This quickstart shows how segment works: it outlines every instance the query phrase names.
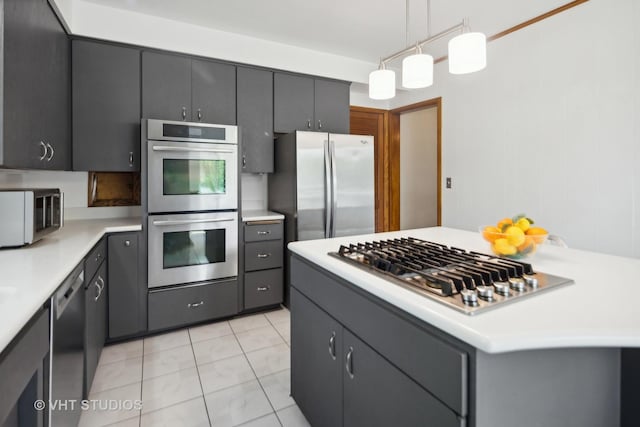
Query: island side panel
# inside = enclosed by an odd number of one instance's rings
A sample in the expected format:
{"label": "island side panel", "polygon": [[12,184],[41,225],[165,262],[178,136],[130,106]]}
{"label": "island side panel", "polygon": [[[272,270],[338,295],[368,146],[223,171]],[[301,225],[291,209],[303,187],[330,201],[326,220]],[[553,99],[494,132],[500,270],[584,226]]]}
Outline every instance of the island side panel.
{"label": "island side panel", "polygon": [[490,354],[480,351],[476,353],[475,415],[477,427],[505,427],[510,426],[527,427],[552,426],[575,427],[591,427],[618,426],[620,422],[620,350],[615,348],[564,348],[513,352],[498,354]]}

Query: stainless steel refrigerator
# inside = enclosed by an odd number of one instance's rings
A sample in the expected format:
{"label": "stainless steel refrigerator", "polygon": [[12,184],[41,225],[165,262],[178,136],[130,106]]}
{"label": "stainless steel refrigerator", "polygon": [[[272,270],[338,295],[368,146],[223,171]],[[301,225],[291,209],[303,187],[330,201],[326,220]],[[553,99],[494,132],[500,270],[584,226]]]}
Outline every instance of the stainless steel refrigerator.
{"label": "stainless steel refrigerator", "polygon": [[[269,175],[269,209],[285,214],[285,242],[374,233],[375,229],[374,216],[375,199],[374,188],[374,145],[373,136],[366,136],[298,131],[280,136],[275,142],[274,151],[274,173]],[[285,261],[285,302],[288,303],[288,265]]]}

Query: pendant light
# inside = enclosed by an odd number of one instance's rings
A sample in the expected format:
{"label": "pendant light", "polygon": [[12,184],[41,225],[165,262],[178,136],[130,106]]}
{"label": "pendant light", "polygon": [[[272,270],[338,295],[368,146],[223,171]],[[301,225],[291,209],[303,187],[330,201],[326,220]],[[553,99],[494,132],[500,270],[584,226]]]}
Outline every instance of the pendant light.
{"label": "pendant light", "polygon": [[403,87],[411,89],[418,88],[425,88],[431,86],[433,83],[433,67],[434,61],[432,56],[427,54],[422,54],[420,46],[416,48],[417,54],[406,57],[402,62],[402,83]]}
{"label": "pendant light", "polygon": [[[483,33],[475,32],[463,32],[463,33],[451,39],[448,43],[448,49],[449,71],[452,74],[466,74],[482,70],[486,67],[486,37]],[[466,18],[463,22],[464,27],[463,31],[468,30],[468,24]]]}
{"label": "pendant light", "polygon": [[374,71],[369,74],[369,96],[371,99],[382,100],[393,98],[395,96],[396,90],[395,72],[391,70],[386,70],[383,62],[381,62],[378,70]]}

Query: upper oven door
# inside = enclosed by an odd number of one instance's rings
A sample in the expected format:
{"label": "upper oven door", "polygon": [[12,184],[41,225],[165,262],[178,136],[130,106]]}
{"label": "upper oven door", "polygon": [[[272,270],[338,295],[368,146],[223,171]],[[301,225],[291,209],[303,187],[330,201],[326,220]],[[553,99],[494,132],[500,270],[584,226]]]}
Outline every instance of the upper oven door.
{"label": "upper oven door", "polygon": [[149,287],[154,287],[202,281],[237,276],[238,266],[238,212],[211,212],[209,213],[162,215],[149,215],[148,220],[148,279]]}
{"label": "upper oven door", "polygon": [[237,145],[226,143],[206,143],[174,141],[161,141],[149,140],[147,144],[148,171],[147,175],[148,197],[148,209],[150,213],[220,210],[237,210]]}

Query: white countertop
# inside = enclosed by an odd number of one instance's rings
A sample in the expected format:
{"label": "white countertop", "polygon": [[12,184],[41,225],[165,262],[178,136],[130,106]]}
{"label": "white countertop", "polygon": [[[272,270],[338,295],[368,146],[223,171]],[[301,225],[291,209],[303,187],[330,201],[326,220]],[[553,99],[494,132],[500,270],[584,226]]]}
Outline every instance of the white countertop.
{"label": "white countertop", "polygon": [[137,231],[141,230],[141,218],[119,218],[115,219],[83,220],[67,221],[62,229],[29,246],[16,249],[0,249],[0,326],[0,352],[4,349],[30,319],[43,305],[73,269],[106,233],[116,232]]}
{"label": "white countertop", "polygon": [[467,315],[396,285],[380,277],[327,255],[338,250],[341,244],[410,236],[470,250],[488,252],[489,248],[479,233],[440,227],[432,228],[290,243],[287,248],[299,255],[426,322],[485,352],[494,353],[523,350],[570,347],[640,347],[640,309],[635,297],[640,280],[640,259],[627,258],[547,245],[539,246],[536,254],[528,260],[535,270],[573,279],[574,283],[544,292],[471,316]]}
{"label": "white countertop", "polygon": [[242,210],[241,215],[243,222],[256,221],[281,220],[284,220],[284,215],[279,213],[266,210]]}

